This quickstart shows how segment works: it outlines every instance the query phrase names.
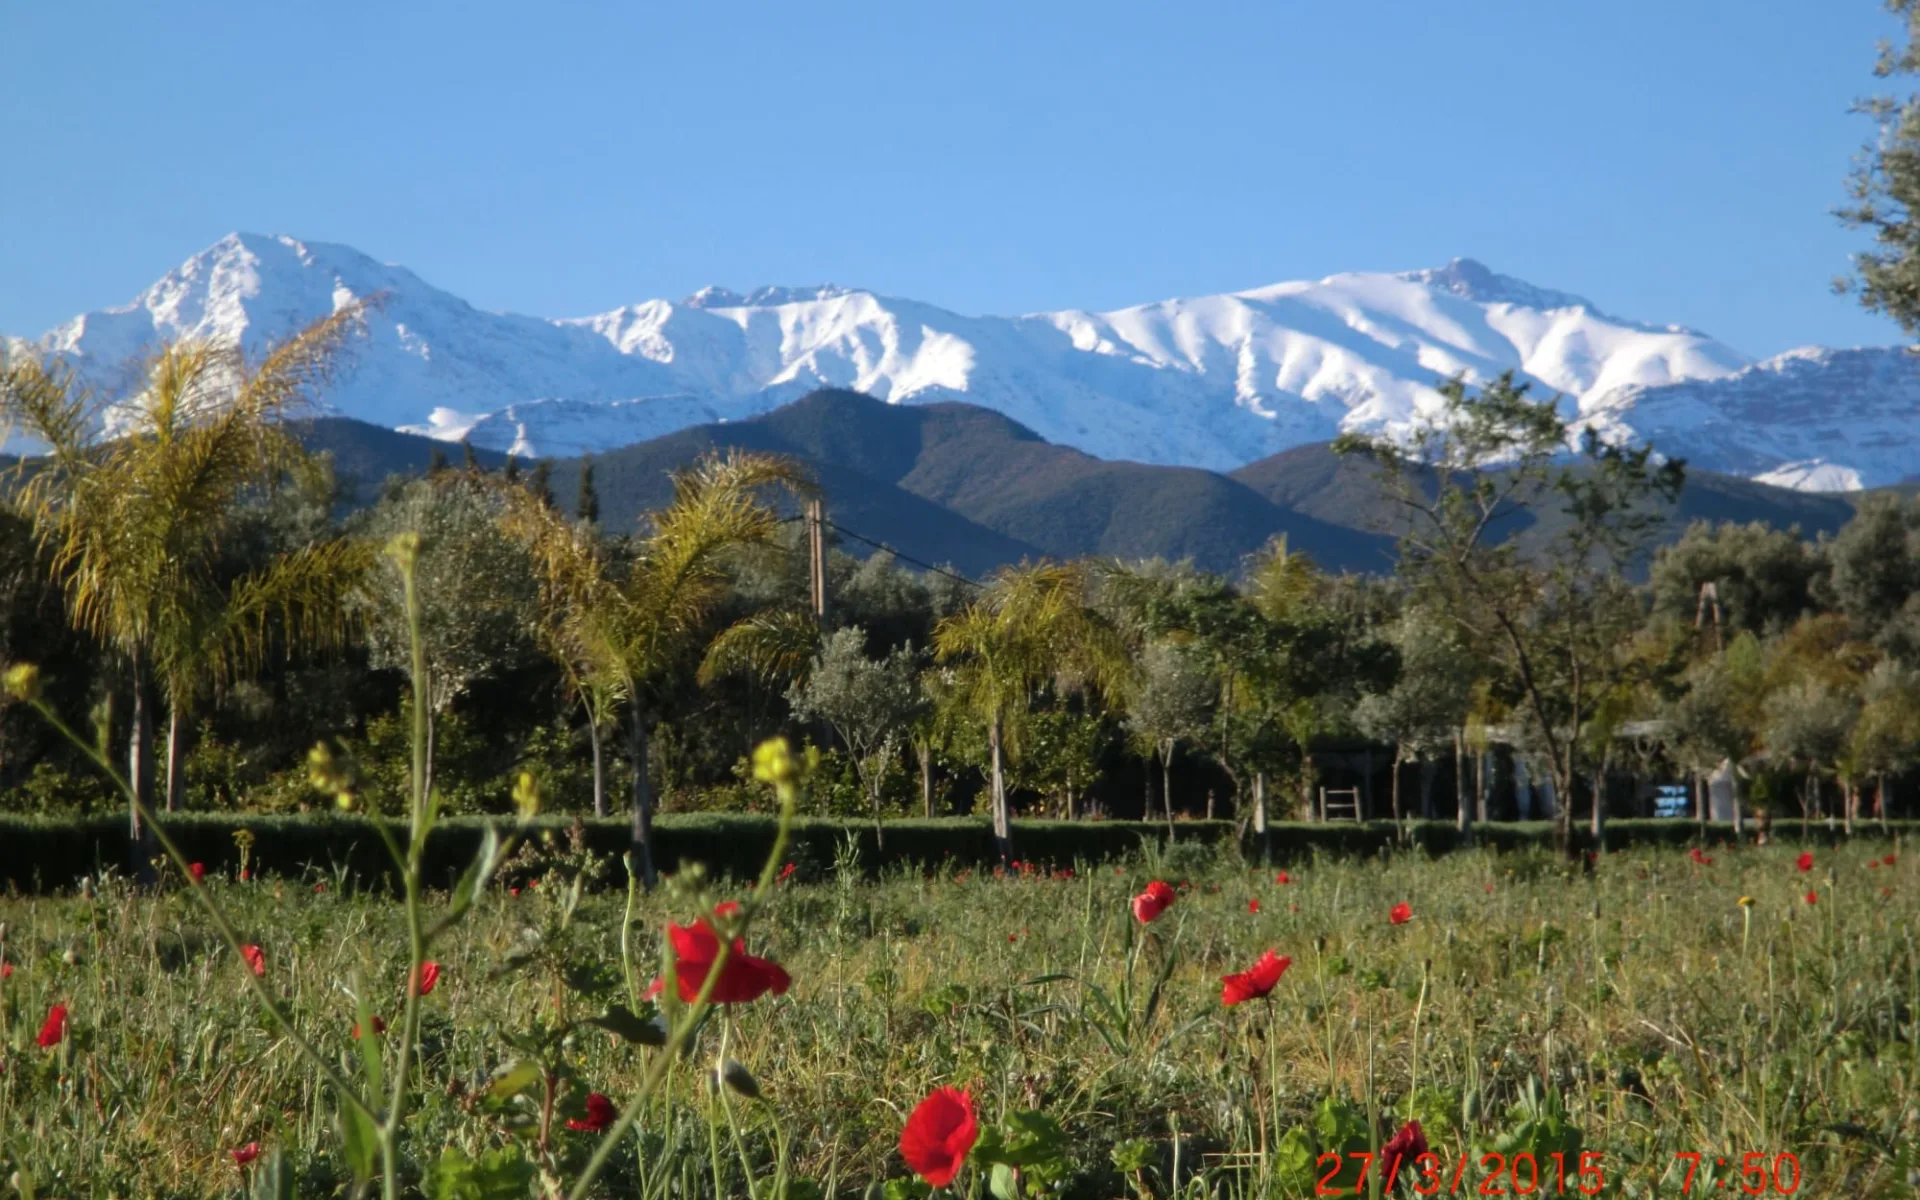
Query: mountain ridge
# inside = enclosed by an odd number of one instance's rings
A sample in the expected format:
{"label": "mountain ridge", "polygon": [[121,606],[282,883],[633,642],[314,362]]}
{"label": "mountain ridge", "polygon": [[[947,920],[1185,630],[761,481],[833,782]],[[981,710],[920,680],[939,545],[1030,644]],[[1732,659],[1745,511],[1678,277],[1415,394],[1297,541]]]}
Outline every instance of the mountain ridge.
{"label": "mountain ridge", "polygon": [[157,337],[212,337],[255,351],[354,300],[384,295],[326,397],[326,413],[503,451],[554,456],[609,449],[696,425],[750,419],[824,386],[859,390],[896,405],[958,401],[999,411],[1047,440],[1103,459],[1227,471],[1348,430],[1401,433],[1434,405],[1434,383],[1457,372],[1477,383],[1509,369],[1544,393],[1561,393],[1569,420],[1610,437],[1645,437],[1702,467],[1822,491],[1896,482],[1920,456],[1920,387],[1906,379],[1895,350],[1807,348],[1760,363],[1696,330],[1612,316],[1584,297],[1505,276],[1470,258],[1399,274],[1354,272],[1099,312],[1071,309],[1014,316],[965,316],[927,303],[834,284],[735,291],[712,286],[680,301],[648,300],[583,317],[551,318],[484,312],[398,265],[381,264],[348,246],[238,233],[193,256],[125,306],[80,315],[26,345],[65,361],[100,394],[128,401],[132,364]]}

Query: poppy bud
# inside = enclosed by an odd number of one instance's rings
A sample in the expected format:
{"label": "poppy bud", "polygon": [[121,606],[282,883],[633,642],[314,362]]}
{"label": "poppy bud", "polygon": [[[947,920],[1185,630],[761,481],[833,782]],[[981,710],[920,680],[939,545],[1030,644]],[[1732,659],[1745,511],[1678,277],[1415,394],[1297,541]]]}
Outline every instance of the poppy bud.
{"label": "poppy bud", "polygon": [[740,1063],[731,1059],[727,1059],[715,1068],[711,1084],[716,1091],[722,1083],[738,1094],[748,1098],[759,1098],[761,1094],[760,1087],[751,1073]]}

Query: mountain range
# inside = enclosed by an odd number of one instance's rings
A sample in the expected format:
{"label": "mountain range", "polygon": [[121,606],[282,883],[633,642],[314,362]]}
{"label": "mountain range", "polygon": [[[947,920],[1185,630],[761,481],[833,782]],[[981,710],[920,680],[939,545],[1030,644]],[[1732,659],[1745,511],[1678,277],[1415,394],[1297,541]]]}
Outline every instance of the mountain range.
{"label": "mountain range", "polygon": [[1611,315],[1579,296],[1531,285],[1464,258],[1427,271],[1349,274],[1102,312],[1068,310],[1011,317],[963,316],[929,304],[846,287],[705,289],[680,301],[650,300],[586,318],[552,319],[481,311],[413,274],[344,246],[237,233],[192,257],[125,306],[81,315],[38,337],[7,340],[63,359],[101,396],[137,404],[137,361],[158,338],[190,336],[228,340],[254,353],[354,299],[380,298],[325,399],[326,414],[503,452],[562,458],[758,416],[820,388],[852,389],[899,407],[958,401],[1002,414],[1037,440],[1108,461],[1073,478],[1083,486],[1125,487],[1122,462],[1232,472],[1352,430],[1401,431],[1434,401],[1436,380],[1463,371],[1472,383],[1511,369],[1543,394],[1560,394],[1569,417],[1608,436],[1640,437],[1704,470],[1807,491],[1846,491],[1901,482],[1920,461],[1920,363],[1899,348],[1804,349],[1759,362],[1699,331]]}
{"label": "mountain range", "polygon": [[[844,548],[861,556],[882,545],[915,562],[950,566],[975,577],[1023,559],[1081,557],[1190,559],[1203,568],[1230,573],[1277,535],[1326,569],[1377,572],[1391,569],[1396,511],[1364,464],[1335,457],[1325,443],[1295,448],[1224,474],[1199,469],[1101,460],[1071,447],[1054,445],[1000,413],[957,402],[894,406],[852,391],[824,389],[752,419],[696,426],[592,457],[603,527],[622,532],[671,498],[670,473],[706,452],[734,448],[783,454],[797,461],[821,484],[830,519]],[[1759,521],[1811,535],[1836,531],[1854,512],[1846,497],[1809,493],[1693,470],[1665,531],[1671,537],[1693,519]],[[309,448],[330,454],[352,504],[370,501],[386,477],[420,472],[443,447],[433,440],[340,418],[310,421],[303,434]],[[570,511],[578,492],[583,458],[553,460],[550,481],[557,503]],[[1495,532],[1524,542],[1547,531],[1518,522]],[[507,456],[476,448],[478,466],[498,470]]]}

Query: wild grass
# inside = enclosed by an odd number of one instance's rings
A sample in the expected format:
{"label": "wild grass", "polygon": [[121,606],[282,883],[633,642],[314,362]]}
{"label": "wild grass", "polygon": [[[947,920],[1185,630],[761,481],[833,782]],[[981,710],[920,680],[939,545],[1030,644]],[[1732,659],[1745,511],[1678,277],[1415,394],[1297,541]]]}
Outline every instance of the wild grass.
{"label": "wild grass", "polygon": [[[791,991],[713,1016],[619,1152],[600,1194],[650,1196],[863,1194],[908,1174],[895,1149],[904,1114],[934,1085],[969,1085],[986,1127],[1015,1110],[1043,1111],[1066,1131],[1068,1173],[1049,1189],[1075,1196],[1313,1195],[1283,1159],[1353,1134],[1312,1130],[1314,1118],[1374,1114],[1373,1142],[1416,1114],[1446,1165],[1473,1150],[1461,1195],[1475,1192],[1479,1153],[1573,1145],[1564,1194],[1576,1194],[1577,1150],[1600,1153],[1606,1195],[1681,1195],[1682,1152],[1704,1155],[1696,1194],[1738,1194],[1742,1153],[1797,1154],[1801,1196],[1911,1195],[1920,985],[1913,865],[1875,865],[1891,846],[1862,842],[1820,852],[1812,873],[1798,871],[1795,846],[1716,850],[1704,866],[1668,849],[1604,855],[1590,872],[1539,855],[1478,852],[1315,863],[1288,875],[1198,853],[1050,876],[935,873],[782,885],[748,943],[792,972]],[[246,1182],[227,1152],[252,1141],[283,1148],[305,1195],[335,1195],[347,1179],[334,1130],[336,1100],[268,1020],[202,913],[179,890],[137,891],[109,878],[75,895],[0,900],[9,977],[0,988],[0,1181],[23,1195],[153,1197],[234,1195]],[[403,1138],[414,1176],[454,1146],[474,1159],[515,1143],[511,1105],[489,1114],[488,1081],[515,1055],[509,1040],[584,1014],[625,993],[619,891],[570,893],[583,859],[561,857],[517,896],[498,886],[438,952],[444,974],[425,1004],[420,1079]],[[353,1070],[356,977],[374,1010],[393,1018],[404,992],[404,909],[340,876],[214,882],[304,1036]],[[658,1051],[581,1026],[563,1051],[580,1084],[622,1100]],[[685,880],[634,902],[634,984],[651,977],[665,920],[689,921],[726,892],[697,896]],[[1222,1008],[1219,979],[1270,947],[1294,960],[1270,1002]],[[710,1090],[706,1082],[721,1038],[761,1091],[759,1100]],[[1138,927],[1127,901],[1155,876],[1186,887],[1154,925]],[[72,1011],[67,1039],[43,1050],[34,1036],[52,1002]],[[597,1138],[555,1126],[551,1142],[580,1161]],[[543,954],[533,970],[495,974],[511,954]],[[1390,926],[1389,907],[1404,900],[1415,919]],[[984,1171],[954,1185],[988,1193]]]}

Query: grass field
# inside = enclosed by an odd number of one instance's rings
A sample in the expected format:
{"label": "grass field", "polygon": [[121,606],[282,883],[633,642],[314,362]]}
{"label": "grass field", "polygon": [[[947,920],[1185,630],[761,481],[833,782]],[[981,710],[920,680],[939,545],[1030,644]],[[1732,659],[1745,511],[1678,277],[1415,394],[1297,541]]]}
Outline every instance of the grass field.
{"label": "grass field", "polygon": [[[1326,1150],[1365,1152],[1416,1116],[1432,1146],[1438,1194],[1740,1195],[1889,1196],[1913,1194],[1920,964],[1912,945],[1920,883],[1890,843],[1865,841],[1817,853],[1803,873],[1794,846],[1711,850],[1711,862],[1651,848],[1603,856],[1589,872],[1540,855],[1479,853],[1291,864],[1283,884],[1272,871],[1179,846],[1167,860],[1040,871],[789,882],[749,934],[749,949],[787,967],[792,990],[714,1016],[620,1152],[599,1194],[625,1196],[782,1195],[911,1194],[897,1144],[905,1114],[936,1085],[969,1087],[982,1125],[1028,1138],[1030,1168],[997,1184],[1068,1196],[1312,1196],[1322,1175],[1351,1195],[1361,1159],[1316,1161]],[[236,960],[179,888],[141,893],[109,881],[86,895],[0,900],[8,978],[0,986],[0,1184],[26,1196],[230,1196],[252,1182],[229,1152],[250,1143],[283,1150],[305,1196],[346,1192],[333,1098],[247,994]],[[416,1176],[436,1163],[519,1161],[563,1174],[586,1157],[598,1135],[565,1128],[589,1089],[623,1100],[656,1050],[568,1022],[629,998],[657,972],[664,921],[689,921],[728,894],[695,895],[687,879],[636,902],[629,969],[622,965],[622,890],[587,891],[566,921],[574,861],[558,857],[536,885],[496,889],[436,953],[443,972],[425,1004],[420,1086],[406,1141]],[[392,1018],[403,990],[402,907],[338,877],[215,882],[303,1031],[348,1072],[393,1038],[354,1041],[355,989]],[[1268,947],[1293,961],[1269,999],[1224,1008],[1220,976],[1245,969]],[[1180,885],[1180,898],[1149,926],[1136,922],[1128,901],[1154,877]],[[706,1086],[722,1041],[759,1087],[758,1099]],[[543,1082],[514,1097],[514,1061],[545,1056],[556,1083],[550,1112]],[[53,1002],[71,1010],[64,1039],[44,1049],[35,1038]],[[430,1195],[489,1194],[442,1164]],[[986,1197],[996,1179],[976,1161],[951,1186]],[[1410,1168],[1397,1194],[1429,1189]]]}

